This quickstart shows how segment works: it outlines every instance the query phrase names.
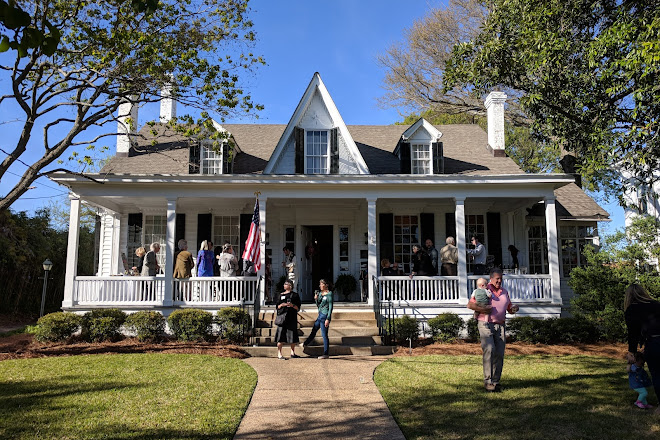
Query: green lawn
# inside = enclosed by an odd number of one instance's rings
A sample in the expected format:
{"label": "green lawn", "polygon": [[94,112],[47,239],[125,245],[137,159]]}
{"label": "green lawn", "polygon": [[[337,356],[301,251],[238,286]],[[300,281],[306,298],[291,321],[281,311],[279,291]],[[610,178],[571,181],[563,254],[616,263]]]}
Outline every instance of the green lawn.
{"label": "green lawn", "polygon": [[[660,417],[631,406],[637,394],[629,389],[624,361],[586,356],[562,356],[506,356],[502,384],[507,388],[501,393],[487,393],[483,390],[481,356],[429,356],[393,358],[380,365],[375,372],[375,382],[407,439],[491,439],[504,440],[543,439],[660,439]],[[651,390],[650,401],[654,405],[657,401]]]}
{"label": "green lawn", "polygon": [[256,371],[240,360],[201,355],[159,354],[133,354],[60,357],[2,361],[0,365],[0,438],[7,439],[197,439],[211,439],[232,438],[246,409],[257,381]]}

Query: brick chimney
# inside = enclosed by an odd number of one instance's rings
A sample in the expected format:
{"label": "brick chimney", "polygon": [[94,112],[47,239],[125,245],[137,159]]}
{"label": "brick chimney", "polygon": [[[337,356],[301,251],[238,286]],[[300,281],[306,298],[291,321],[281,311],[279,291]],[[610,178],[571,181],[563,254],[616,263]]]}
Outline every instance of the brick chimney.
{"label": "brick chimney", "polygon": [[116,148],[116,156],[128,156],[131,145],[131,136],[128,134],[133,134],[137,133],[138,115],[138,110],[137,103],[136,103],[127,99],[121,103],[118,109],[118,122]]}
{"label": "brick chimney", "polygon": [[485,105],[487,112],[488,138],[488,147],[494,157],[502,157],[506,156],[505,149],[504,113],[504,106],[507,96],[504,92],[494,91],[487,96],[485,101]]}
{"label": "brick chimney", "polygon": [[163,123],[168,123],[171,119],[176,117],[176,101],[172,97],[172,84],[166,84],[161,91],[160,112],[160,121]]}

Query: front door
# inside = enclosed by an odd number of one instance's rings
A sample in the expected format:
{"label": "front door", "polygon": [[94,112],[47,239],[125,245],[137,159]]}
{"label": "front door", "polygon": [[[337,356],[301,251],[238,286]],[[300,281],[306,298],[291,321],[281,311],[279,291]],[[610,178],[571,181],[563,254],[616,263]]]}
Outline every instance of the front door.
{"label": "front door", "polygon": [[299,255],[301,279],[299,285],[301,300],[304,302],[313,302],[314,291],[319,290],[319,280],[324,279],[331,284],[334,282],[333,275],[334,260],[333,255],[333,225],[324,225],[318,226],[314,226],[302,226],[301,229],[300,251]]}
{"label": "front door", "polygon": [[313,237],[312,229],[307,226],[301,226],[301,238],[298,242],[298,248],[296,253],[299,267],[299,273],[300,279],[298,283],[298,293],[300,296],[302,302],[312,302],[314,293],[312,274],[313,264],[312,259],[307,257],[306,253],[307,247],[312,243]]}

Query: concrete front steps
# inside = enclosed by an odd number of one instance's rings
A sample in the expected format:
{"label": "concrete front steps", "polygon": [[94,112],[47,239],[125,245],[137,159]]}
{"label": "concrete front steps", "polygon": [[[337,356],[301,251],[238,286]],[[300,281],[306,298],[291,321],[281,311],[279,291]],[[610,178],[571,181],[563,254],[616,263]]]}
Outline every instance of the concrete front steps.
{"label": "concrete front steps", "polygon": [[[370,310],[365,311],[346,309],[335,305],[329,330],[330,355],[357,355],[364,356],[393,354],[394,347],[381,345],[382,343],[374,312]],[[252,340],[252,346],[244,347],[245,351],[252,356],[263,357],[273,357],[278,355],[274,339],[277,328],[274,324],[275,314],[275,307],[267,307],[261,311],[255,326],[255,334]],[[317,313],[314,306],[304,305],[298,315],[299,326],[298,333],[301,343],[307,338],[317,317]],[[319,356],[323,354],[323,341],[320,329],[312,343],[303,350],[301,346],[297,348],[296,353],[300,355]],[[287,347],[282,351],[288,358],[290,351]]]}

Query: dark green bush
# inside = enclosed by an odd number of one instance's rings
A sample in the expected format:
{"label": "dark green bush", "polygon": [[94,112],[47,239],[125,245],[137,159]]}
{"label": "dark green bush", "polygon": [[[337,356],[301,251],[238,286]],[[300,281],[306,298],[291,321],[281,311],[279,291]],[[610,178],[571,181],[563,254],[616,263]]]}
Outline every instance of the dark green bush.
{"label": "dark green bush", "polygon": [[35,339],[41,342],[52,342],[65,340],[71,337],[73,333],[77,331],[80,325],[81,317],[73,313],[59,312],[55,312],[44,316],[38,320],[34,333]]}
{"label": "dark green bush", "polygon": [[193,309],[183,309],[172,312],[168,317],[167,321],[172,332],[177,339],[184,341],[190,341],[205,340],[209,338],[213,321],[213,315],[209,312],[203,310]]}
{"label": "dark green bush", "polygon": [[251,318],[249,314],[246,310],[236,307],[229,307],[219,310],[214,321],[218,325],[219,337],[234,342],[241,342],[249,333],[251,329]]}
{"label": "dark green bush", "polygon": [[553,340],[552,327],[550,323],[545,320],[528,317],[514,317],[508,321],[507,326],[512,340],[516,341],[532,343],[539,343],[548,344]]}
{"label": "dark green bush", "polygon": [[478,328],[478,323],[476,319],[474,318],[470,318],[467,322],[466,327],[467,325],[467,332],[468,340],[472,342],[480,342],[480,336]]}
{"label": "dark green bush", "polygon": [[430,328],[434,340],[442,342],[451,342],[456,340],[465,325],[463,319],[454,313],[444,313],[433,318],[429,319],[427,323]]}
{"label": "dark green bush", "polygon": [[143,341],[156,341],[160,339],[164,333],[165,323],[165,319],[161,313],[156,311],[138,311],[127,316],[125,326],[136,333],[138,340]]}
{"label": "dark green bush", "polygon": [[[400,343],[404,343],[407,339],[411,339],[413,342],[418,339],[420,330],[418,320],[407,315],[403,315],[402,317],[393,319],[393,327],[396,340]],[[389,319],[386,323],[386,327],[389,328],[390,322]]]}
{"label": "dark green bush", "polygon": [[561,318],[548,320],[552,328],[552,333],[555,339],[551,342],[558,343],[593,343],[599,340],[600,335],[599,330],[592,322],[582,317],[573,317],[569,318]]}
{"label": "dark green bush", "polygon": [[623,342],[627,340],[627,329],[625,322],[624,311],[608,303],[603,310],[594,314],[593,318],[601,333],[603,339],[609,341],[616,341]]}
{"label": "dark green bush", "polygon": [[127,314],[117,309],[97,309],[84,314],[81,321],[82,333],[82,337],[86,340],[96,342],[111,340],[113,341],[121,338],[120,329],[126,319]]}

